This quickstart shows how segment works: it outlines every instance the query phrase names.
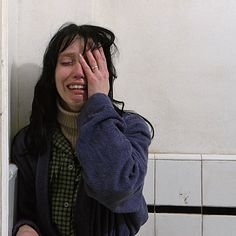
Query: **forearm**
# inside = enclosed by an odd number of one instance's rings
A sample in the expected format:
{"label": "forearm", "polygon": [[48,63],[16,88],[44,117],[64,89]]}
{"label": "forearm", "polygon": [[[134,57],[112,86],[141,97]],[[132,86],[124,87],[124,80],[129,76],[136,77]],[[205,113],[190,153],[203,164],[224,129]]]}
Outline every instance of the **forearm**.
{"label": "forearm", "polygon": [[[112,210],[117,209],[123,204],[127,206],[126,201],[136,201],[137,204],[127,204],[133,207],[129,211],[136,211],[142,199],[142,189],[147,166],[148,147],[150,143],[150,133],[144,121],[138,115],[128,115],[124,117],[120,117],[113,107],[111,103],[105,95],[95,95],[89,102],[81,114],[81,118],[79,123],[80,133],[77,149],[80,162],[82,166],[86,187],[88,194],[102,203]],[[129,208],[123,207],[127,210]]]}

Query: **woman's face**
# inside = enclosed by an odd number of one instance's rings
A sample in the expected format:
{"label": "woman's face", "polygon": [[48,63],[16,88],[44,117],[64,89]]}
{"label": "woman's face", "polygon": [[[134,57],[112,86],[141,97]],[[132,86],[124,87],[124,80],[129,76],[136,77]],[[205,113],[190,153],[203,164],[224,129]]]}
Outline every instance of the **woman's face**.
{"label": "woman's face", "polygon": [[58,92],[60,96],[60,102],[63,108],[69,111],[75,112],[79,111],[88,98],[86,78],[80,63],[79,62],[79,54],[83,54],[84,45],[84,41],[80,39],[75,39],[64,51],[59,54],[55,71],[55,77],[56,87]]}

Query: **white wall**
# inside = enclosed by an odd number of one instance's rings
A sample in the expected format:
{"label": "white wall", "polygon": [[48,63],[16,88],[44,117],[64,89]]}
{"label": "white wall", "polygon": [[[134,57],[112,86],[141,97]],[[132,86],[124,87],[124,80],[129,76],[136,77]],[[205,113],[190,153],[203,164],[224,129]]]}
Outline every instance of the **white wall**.
{"label": "white wall", "polygon": [[[149,218],[147,222],[141,229],[137,236],[234,236],[236,232],[236,217],[235,213],[236,199],[236,191],[235,187],[236,181],[236,155],[212,155],[190,154],[149,154],[148,173],[145,180],[143,192],[148,205],[155,206],[155,210],[149,213]],[[190,209],[195,206],[195,210]],[[183,210],[178,212],[176,209]]]}
{"label": "white wall", "polygon": [[7,235],[8,233],[8,176],[9,142],[9,115],[10,111],[9,106],[9,91],[8,68],[8,6],[9,2],[5,0],[0,0],[0,17],[1,15],[0,24],[0,82],[0,141],[0,190],[1,188],[0,195],[0,235]]}
{"label": "white wall", "polygon": [[[236,34],[234,24],[236,16],[236,2],[232,0],[200,0],[196,1],[172,0],[118,0],[82,0],[36,1],[24,0],[18,1],[10,0],[11,9],[9,17],[10,21],[9,30],[9,76],[11,83],[12,134],[28,123],[34,86],[39,75],[44,51],[50,38],[61,24],[67,21],[72,21],[79,24],[93,23],[105,26],[113,30],[117,36],[117,41],[120,51],[120,56],[116,62],[119,76],[115,85],[115,94],[118,99],[124,100],[128,109],[133,109],[147,117],[155,125],[156,135],[149,152],[167,153],[228,154],[236,154],[236,125],[234,121],[236,111],[234,89],[235,85],[234,78],[236,74],[235,60],[236,48],[234,41]],[[149,164],[149,170],[145,187],[146,197],[150,204],[182,205],[184,194],[191,192],[188,199],[190,205],[209,205],[222,206],[222,202],[231,206],[235,206],[235,202],[225,198],[222,194],[232,190],[235,181],[228,182],[234,178],[234,168],[231,162],[221,162],[204,159],[190,160],[185,156],[180,160],[174,160],[164,155],[162,160],[153,159]],[[186,216],[158,215],[150,214],[150,219],[143,230],[143,235],[166,235],[172,228],[181,235],[187,235],[194,230],[194,225],[197,229],[196,236],[200,230],[204,231],[204,236],[216,235],[216,225],[226,235],[235,224],[235,217],[230,221],[228,217],[210,216]],[[215,182],[216,173],[211,171],[219,169],[227,175]],[[167,179],[172,177],[174,179],[169,189],[165,189]],[[223,222],[227,221],[227,227],[217,224],[218,220],[223,218]],[[197,186],[191,183],[192,179],[197,182]],[[154,179],[157,174],[159,182]],[[207,182],[202,181],[203,176]],[[154,181],[149,181],[148,176]],[[224,191],[219,190],[224,186]],[[236,194],[231,192],[231,197]],[[181,229],[187,229],[185,233]]]}
{"label": "white wall", "polygon": [[69,2],[64,0],[56,1],[38,1],[21,0],[19,4],[17,77],[19,82],[19,116],[18,127],[24,126],[28,120],[34,85],[40,72],[42,56],[49,39],[59,26],[66,21],[72,21],[79,24],[86,23],[94,23],[106,26],[114,31],[117,35],[118,39],[117,43],[120,49],[120,56],[117,62],[118,74],[115,91],[117,98],[124,100],[128,109],[133,109],[147,117],[153,124],[156,130],[156,135],[149,152],[176,153],[219,153],[231,154],[236,153],[236,125],[234,121],[236,114],[236,101],[234,93],[236,69],[236,48],[235,44],[236,28],[233,23],[236,19],[236,2],[232,0],[201,0],[197,1],[171,0],[150,0],[128,1],[102,0],[78,1],[74,0]]}
{"label": "white wall", "polygon": [[[2,135],[2,126],[2,96],[0,96],[0,189],[2,189],[2,155],[1,151],[2,149],[1,145]],[[0,55],[2,55],[2,20],[0,17]],[[2,197],[0,193],[0,222],[2,222]],[[2,69],[0,66],[0,80],[1,82],[2,80]],[[0,91],[2,91],[2,83],[0,82]],[[2,9],[2,3],[0,0],[0,9]],[[1,225],[0,223],[0,232],[2,231],[1,228],[2,223]],[[3,57],[1,56],[0,56],[1,59]]]}
{"label": "white wall", "polygon": [[[43,53],[51,37],[60,26],[67,21],[74,21],[80,23],[90,23],[92,16],[92,0],[83,1],[73,0],[68,2],[64,0],[56,1],[49,1],[43,0],[39,2],[35,1],[23,0],[18,3],[18,27],[17,40],[18,38],[17,47],[17,62],[15,66],[15,77],[18,78],[14,80],[18,82],[18,88],[15,88],[16,93],[12,92],[13,98],[15,94],[19,94],[14,98],[12,113],[15,115],[15,109],[19,110],[16,113],[18,113],[17,122],[13,121],[13,128],[12,132],[13,134],[21,127],[27,124],[30,113],[33,92],[33,88],[37,80],[40,73],[40,69],[42,62]],[[17,84],[15,82],[13,86]]]}
{"label": "white wall", "polygon": [[169,0],[151,0],[129,1],[110,1],[105,7],[110,11],[109,15],[99,13],[103,5],[101,0],[97,13],[97,20],[112,27],[117,32],[121,54],[118,67],[120,78],[117,82],[117,94],[126,101],[128,108],[134,109],[145,115],[154,125],[156,129],[156,137],[151,146],[151,152],[180,153],[236,153],[236,126],[235,122],[236,110],[235,88],[236,64],[235,58],[236,52],[235,40],[236,34],[235,19],[236,2],[232,0],[227,1],[219,0],[201,0],[197,1]]}
{"label": "white wall", "polygon": [[19,87],[17,72],[18,49],[17,47],[18,45],[18,2],[14,0],[8,0],[8,9],[9,7],[8,16],[8,44],[9,46],[7,50],[8,50],[8,79],[10,82],[11,92],[9,98],[11,102],[11,115],[10,119],[11,123],[11,129],[13,130],[17,130],[18,128],[19,117],[18,116],[18,108],[19,110],[18,103],[18,85]]}

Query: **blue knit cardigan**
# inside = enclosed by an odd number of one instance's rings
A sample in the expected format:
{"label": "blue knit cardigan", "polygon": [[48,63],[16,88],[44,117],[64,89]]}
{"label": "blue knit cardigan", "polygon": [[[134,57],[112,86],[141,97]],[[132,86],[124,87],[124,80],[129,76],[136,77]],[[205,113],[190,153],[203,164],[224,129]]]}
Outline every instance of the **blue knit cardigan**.
{"label": "blue knit cardigan", "polygon": [[[146,123],[139,115],[126,112],[121,116],[116,112],[108,96],[101,94],[94,94],[86,103],[82,110],[78,120],[79,136],[76,147],[80,163],[82,167],[82,179],[78,193],[75,210],[76,236],[131,236],[135,235],[146,221],[148,216],[147,207],[142,193],[145,175],[147,170],[148,150],[150,143],[150,132]],[[56,226],[52,224],[50,213],[49,178],[48,174],[49,166],[49,161],[51,156],[50,144],[46,153],[37,157],[33,157],[28,154],[24,142],[25,135],[27,128],[23,128],[16,136],[13,142],[12,149],[12,160],[18,167],[17,221],[13,229],[13,235],[15,235],[19,227],[25,224],[32,226],[40,235],[47,236],[59,236]]]}

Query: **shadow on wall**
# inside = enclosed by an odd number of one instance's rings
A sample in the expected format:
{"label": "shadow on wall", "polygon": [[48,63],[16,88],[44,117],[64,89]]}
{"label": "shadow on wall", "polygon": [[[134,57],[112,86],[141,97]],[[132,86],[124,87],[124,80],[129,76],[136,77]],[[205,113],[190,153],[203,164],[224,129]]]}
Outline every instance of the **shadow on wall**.
{"label": "shadow on wall", "polygon": [[29,121],[29,119],[31,112],[31,108],[34,92],[34,88],[37,81],[43,69],[38,65],[32,63],[28,63],[17,67],[13,64],[11,71],[11,102],[12,120],[11,124],[12,136],[21,128],[27,125]]}

